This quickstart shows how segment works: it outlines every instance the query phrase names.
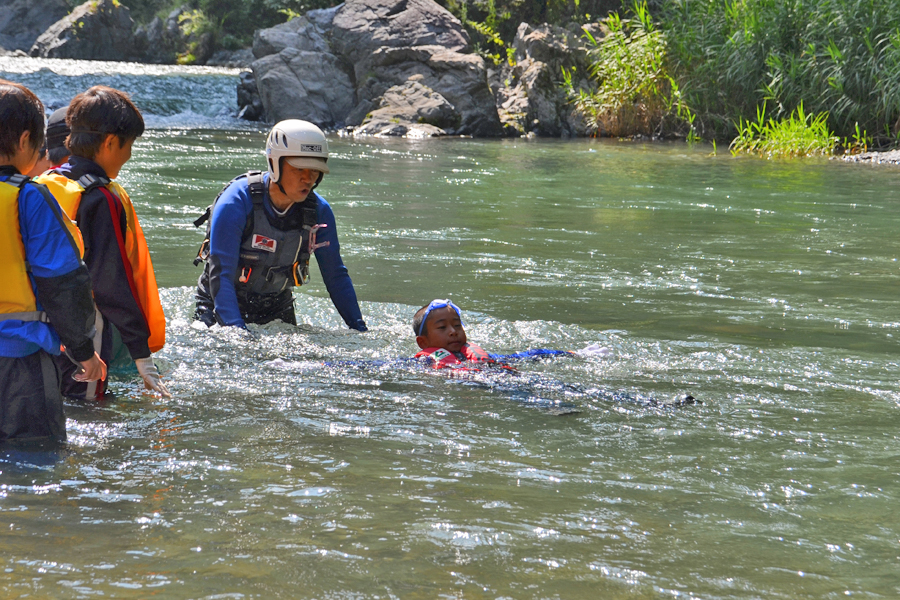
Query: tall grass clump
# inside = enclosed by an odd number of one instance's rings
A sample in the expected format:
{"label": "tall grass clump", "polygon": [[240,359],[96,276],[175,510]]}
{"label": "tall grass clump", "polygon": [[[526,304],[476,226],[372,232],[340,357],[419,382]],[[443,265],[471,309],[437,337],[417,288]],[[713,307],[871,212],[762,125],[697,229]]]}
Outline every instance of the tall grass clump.
{"label": "tall grass clump", "polygon": [[655,27],[644,1],[634,5],[632,19],[623,19],[615,12],[601,22],[608,32],[600,41],[585,33],[593,47],[589,52],[591,88],[576,87],[574,73],[564,71],[564,83],[572,102],[585,119],[589,129],[596,134],[616,137],[640,135],[661,136],[670,133],[686,121],[687,109],[681,101],[678,86],[668,73],[666,42],[663,32]]}
{"label": "tall grass clump", "polygon": [[705,136],[727,137],[735,134],[735,123],[753,121],[758,106],[766,101],[771,117],[777,120],[789,119],[802,102],[809,114],[827,113],[827,123],[838,136],[852,136],[857,128],[870,132],[879,144],[898,144],[900,131],[900,3],[895,0],[669,0],[661,13],[674,78],[697,117],[696,124]]}
{"label": "tall grass clump", "polygon": [[737,127],[738,133],[730,147],[733,154],[742,153],[750,153],[770,158],[784,157],[830,156],[839,144],[839,138],[832,133],[828,126],[826,112],[814,115],[805,113],[802,102],[787,118],[779,120],[766,117],[766,103],[758,109],[755,121],[741,119]]}

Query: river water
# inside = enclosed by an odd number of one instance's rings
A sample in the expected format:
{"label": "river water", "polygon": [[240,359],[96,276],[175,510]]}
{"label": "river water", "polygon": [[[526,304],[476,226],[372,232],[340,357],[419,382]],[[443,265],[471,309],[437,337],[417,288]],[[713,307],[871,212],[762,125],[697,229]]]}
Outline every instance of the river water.
{"label": "river water", "polygon": [[[0,58],[0,76],[26,82],[54,109],[92,83],[108,83],[131,91],[150,125],[119,178],[135,201],[152,253],[168,320],[168,344],[157,356],[174,399],[143,395],[134,373],[118,372],[109,402],[67,404],[69,443],[59,452],[10,451],[0,460],[0,587],[4,597],[65,598],[778,598],[897,597],[900,534],[898,473],[900,293],[900,170],[820,161],[778,162],[711,154],[712,147],[589,140],[355,140],[332,136],[331,174],[319,188],[336,212],[342,249],[371,331],[363,334],[344,329],[314,267],[311,285],[295,293],[299,325],[254,328],[259,337],[191,328],[193,256],[203,234],[190,224],[230,177],[263,165],[264,128],[233,119],[236,71]],[[462,308],[469,338],[501,354],[537,347],[595,351],[519,364],[522,374],[454,381],[396,359],[416,352],[410,321],[416,309],[435,297],[450,297]],[[703,403],[679,408],[654,408],[609,399],[608,390],[661,399],[688,392]],[[575,404],[579,413],[559,416],[533,397]]]}

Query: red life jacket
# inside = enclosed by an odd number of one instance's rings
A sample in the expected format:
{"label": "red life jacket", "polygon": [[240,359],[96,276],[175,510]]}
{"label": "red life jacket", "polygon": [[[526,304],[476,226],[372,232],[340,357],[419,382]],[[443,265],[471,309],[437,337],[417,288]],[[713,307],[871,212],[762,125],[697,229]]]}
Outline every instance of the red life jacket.
{"label": "red life jacket", "polygon": [[443,348],[439,348],[433,347],[424,349],[415,355],[415,358],[429,358],[434,369],[448,368],[465,368],[464,364],[468,362],[479,363],[497,363],[494,359],[490,358],[489,354],[477,345],[469,343],[463,346],[460,353],[464,355],[465,361],[461,360],[453,353]]}

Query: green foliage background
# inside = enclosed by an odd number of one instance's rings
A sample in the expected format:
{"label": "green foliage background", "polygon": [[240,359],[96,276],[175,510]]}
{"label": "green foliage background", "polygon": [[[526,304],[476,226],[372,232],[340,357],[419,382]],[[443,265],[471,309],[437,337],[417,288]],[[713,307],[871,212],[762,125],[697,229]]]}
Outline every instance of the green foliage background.
{"label": "green foliage background", "polygon": [[787,119],[802,104],[809,114],[826,113],[829,127],[840,136],[853,136],[859,126],[882,144],[896,144],[900,114],[900,3],[895,0],[669,0],[658,14],[667,38],[671,67],[687,102],[695,112],[704,135],[721,137],[732,134],[739,119],[752,120],[764,101],[770,118]]}

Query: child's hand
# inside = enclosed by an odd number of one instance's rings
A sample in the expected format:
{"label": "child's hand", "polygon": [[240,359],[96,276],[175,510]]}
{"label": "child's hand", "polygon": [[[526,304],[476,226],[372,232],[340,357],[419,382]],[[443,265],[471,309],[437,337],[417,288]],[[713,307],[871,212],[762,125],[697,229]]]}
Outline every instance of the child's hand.
{"label": "child's hand", "polygon": [[85,361],[80,362],[82,369],[71,376],[73,379],[80,382],[87,382],[101,380],[105,380],[107,376],[107,366],[102,360],[96,352],[91,358]]}

